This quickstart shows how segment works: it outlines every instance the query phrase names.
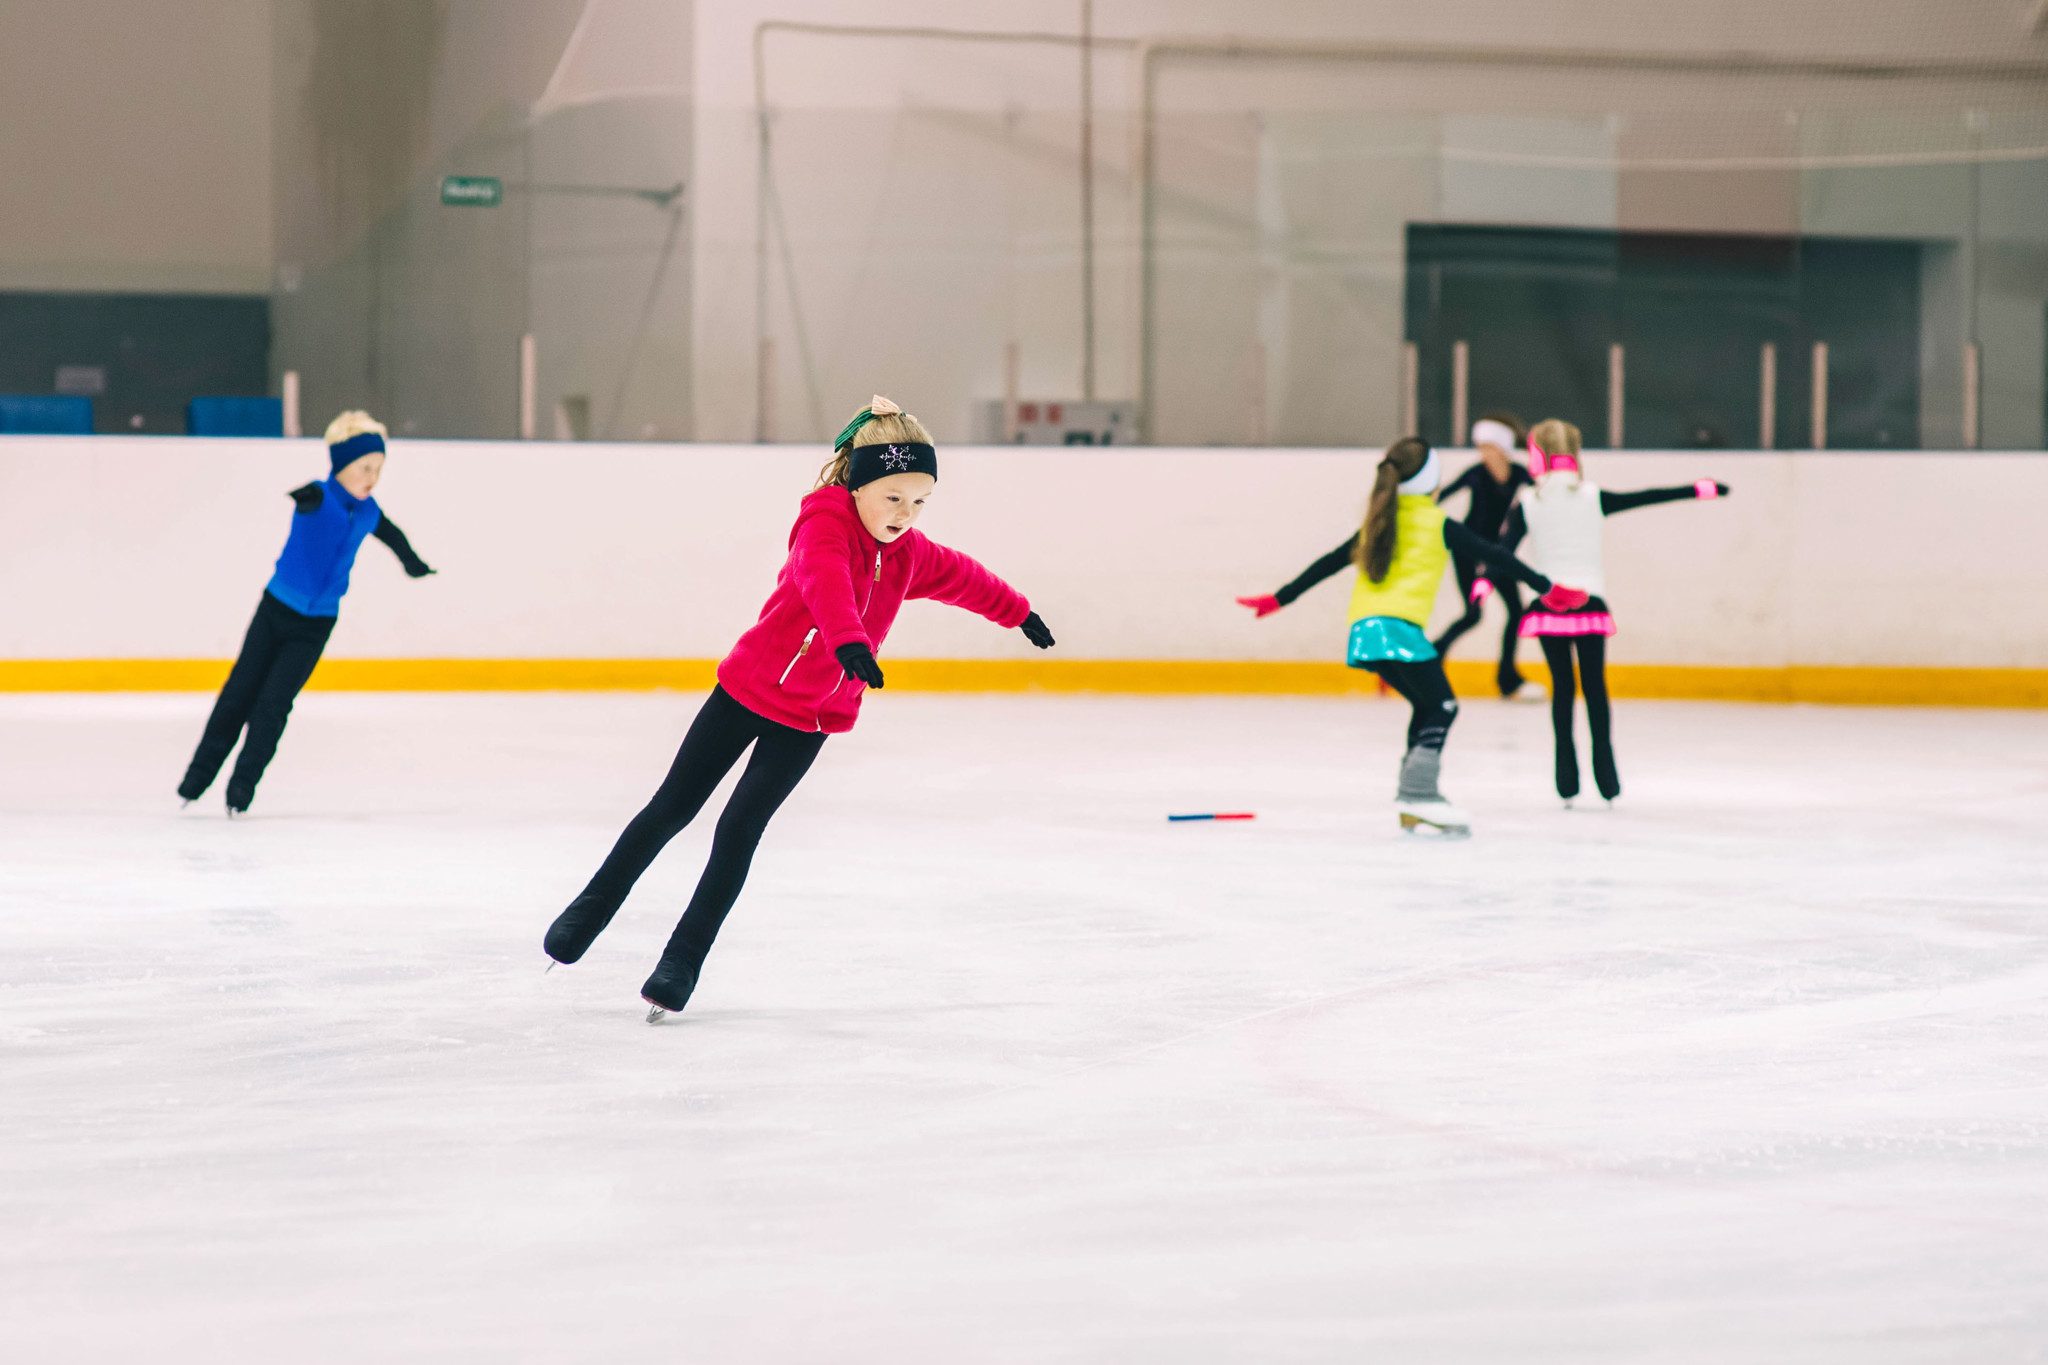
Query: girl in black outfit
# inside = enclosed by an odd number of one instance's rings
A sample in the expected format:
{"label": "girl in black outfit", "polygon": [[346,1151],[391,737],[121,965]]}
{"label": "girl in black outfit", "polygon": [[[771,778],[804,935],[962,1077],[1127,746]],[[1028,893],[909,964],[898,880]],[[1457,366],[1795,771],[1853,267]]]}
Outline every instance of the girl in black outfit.
{"label": "girl in black outfit", "polygon": [[[1493,412],[1483,417],[1472,427],[1472,439],[1481,459],[1437,493],[1439,504],[1461,490],[1471,495],[1463,524],[1482,539],[1498,541],[1519,491],[1535,482],[1526,467],[1511,461],[1509,452],[1521,449],[1527,428],[1513,412]],[[1516,665],[1515,655],[1523,609],[1519,586],[1511,579],[1495,585],[1482,562],[1466,552],[1453,552],[1453,564],[1464,612],[1432,642],[1439,655],[1447,655],[1451,645],[1481,621],[1485,597],[1497,591],[1507,612],[1497,671],[1497,683],[1501,696],[1541,701],[1541,685],[1525,682]]]}

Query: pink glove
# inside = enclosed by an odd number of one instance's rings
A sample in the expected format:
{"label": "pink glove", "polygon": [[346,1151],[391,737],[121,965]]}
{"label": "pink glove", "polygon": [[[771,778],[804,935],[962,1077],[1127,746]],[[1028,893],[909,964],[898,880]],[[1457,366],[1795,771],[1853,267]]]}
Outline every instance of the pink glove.
{"label": "pink glove", "polygon": [[1729,491],[1728,487],[1710,479],[1697,480],[1694,486],[1697,499],[1703,500],[1712,500],[1727,495]]}
{"label": "pink glove", "polygon": [[1553,611],[1568,611],[1584,605],[1589,599],[1589,595],[1584,591],[1556,583],[1540,600],[1541,605]]}
{"label": "pink glove", "polygon": [[1254,610],[1256,617],[1262,618],[1281,609],[1282,604],[1272,595],[1237,597],[1236,602],[1240,605]]}
{"label": "pink glove", "polygon": [[1474,583],[1470,595],[1470,601],[1475,604],[1483,602],[1494,590],[1490,580],[1480,576]]}

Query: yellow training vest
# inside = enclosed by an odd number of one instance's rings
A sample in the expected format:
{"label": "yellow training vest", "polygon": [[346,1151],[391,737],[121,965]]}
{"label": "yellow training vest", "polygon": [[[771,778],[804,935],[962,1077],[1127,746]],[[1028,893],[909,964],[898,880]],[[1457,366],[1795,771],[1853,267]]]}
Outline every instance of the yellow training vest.
{"label": "yellow training vest", "polygon": [[1415,494],[1398,497],[1395,550],[1384,582],[1374,583],[1360,570],[1349,608],[1349,623],[1373,617],[1396,617],[1425,627],[1432,613],[1449,556],[1443,537],[1445,515],[1429,495]]}

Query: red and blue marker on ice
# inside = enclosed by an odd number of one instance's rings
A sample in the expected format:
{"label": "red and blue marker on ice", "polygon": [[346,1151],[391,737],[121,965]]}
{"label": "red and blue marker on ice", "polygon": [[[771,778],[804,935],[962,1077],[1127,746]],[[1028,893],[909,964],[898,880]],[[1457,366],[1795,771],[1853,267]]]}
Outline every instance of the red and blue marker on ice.
{"label": "red and blue marker on ice", "polygon": [[1255,813],[1245,812],[1233,812],[1229,813],[1206,813],[1170,814],[1166,817],[1171,822],[1220,821],[1248,821],[1256,818]]}

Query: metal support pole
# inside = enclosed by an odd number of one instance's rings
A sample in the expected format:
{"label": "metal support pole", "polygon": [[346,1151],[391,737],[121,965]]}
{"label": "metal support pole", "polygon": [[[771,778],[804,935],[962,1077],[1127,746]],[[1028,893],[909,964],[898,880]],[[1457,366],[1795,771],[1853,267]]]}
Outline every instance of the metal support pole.
{"label": "metal support pole", "polygon": [[286,370],[282,376],[282,435],[295,438],[302,435],[300,408],[300,376],[296,370]]}
{"label": "metal support pole", "polygon": [[772,440],[765,423],[771,407],[769,391],[772,379],[766,362],[773,352],[768,332],[768,252],[767,199],[771,177],[770,117],[766,104],[766,81],[764,57],[765,25],[757,25],[753,37],[753,54],[756,138],[755,192],[754,325],[757,367],[755,378],[756,416],[754,439],[759,444]]}
{"label": "metal support pole", "polygon": [[772,443],[775,439],[775,342],[773,337],[760,337],[757,361],[757,390],[756,443]]}
{"label": "metal support pole", "polygon": [[1466,444],[1468,425],[1469,373],[1469,344],[1463,340],[1453,342],[1452,359],[1451,428],[1449,446],[1462,447]]}
{"label": "metal support pole", "polygon": [[1812,349],[1811,412],[1812,449],[1825,450],[1828,444],[1828,371],[1829,367],[1828,342],[1816,341]]}
{"label": "metal support pole", "polygon": [[1018,437],[1018,408],[1020,396],[1020,376],[1021,360],[1019,343],[1012,341],[1005,344],[1004,361],[1004,395],[1002,415],[1001,439],[1006,444],[1016,444]]}
{"label": "metal support pole", "polygon": [[1978,342],[1971,341],[1963,347],[1962,445],[1965,450],[1979,450],[1981,442],[1981,352]]}
{"label": "metal support pole", "polygon": [[1092,72],[1092,0],[1081,0],[1080,83],[1080,170],[1082,325],[1082,391],[1084,400],[1092,402],[1097,398],[1095,317],[1093,105]]}
{"label": "metal support pole", "polygon": [[1614,449],[1622,449],[1625,443],[1625,352],[1622,343],[1611,343],[1608,354],[1608,447]]}
{"label": "metal support pole", "polygon": [[1267,349],[1263,341],[1254,341],[1250,349],[1249,362],[1250,418],[1247,443],[1253,446],[1265,446],[1269,438],[1267,412]]}
{"label": "metal support pole", "polygon": [[1155,122],[1153,113],[1155,70],[1148,46],[1141,46],[1137,63],[1140,107],[1146,112],[1140,123],[1137,159],[1139,170],[1139,348],[1138,365],[1139,399],[1137,417],[1140,443],[1153,444],[1158,436],[1156,338],[1157,279],[1155,241],[1157,156]]}
{"label": "metal support pole", "polygon": [[1760,355],[1759,424],[1759,450],[1771,450],[1775,448],[1776,405],[1777,397],[1777,349],[1774,342],[1762,343]]}
{"label": "metal support pole", "polygon": [[532,440],[536,438],[537,416],[537,343],[534,334],[530,332],[522,335],[519,352],[519,407],[518,422],[519,440]]}
{"label": "metal support pole", "polygon": [[1416,342],[1403,341],[1401,351],[1400,403],[1400,437],[1417,436],[1419,428],[1419,350]]}

